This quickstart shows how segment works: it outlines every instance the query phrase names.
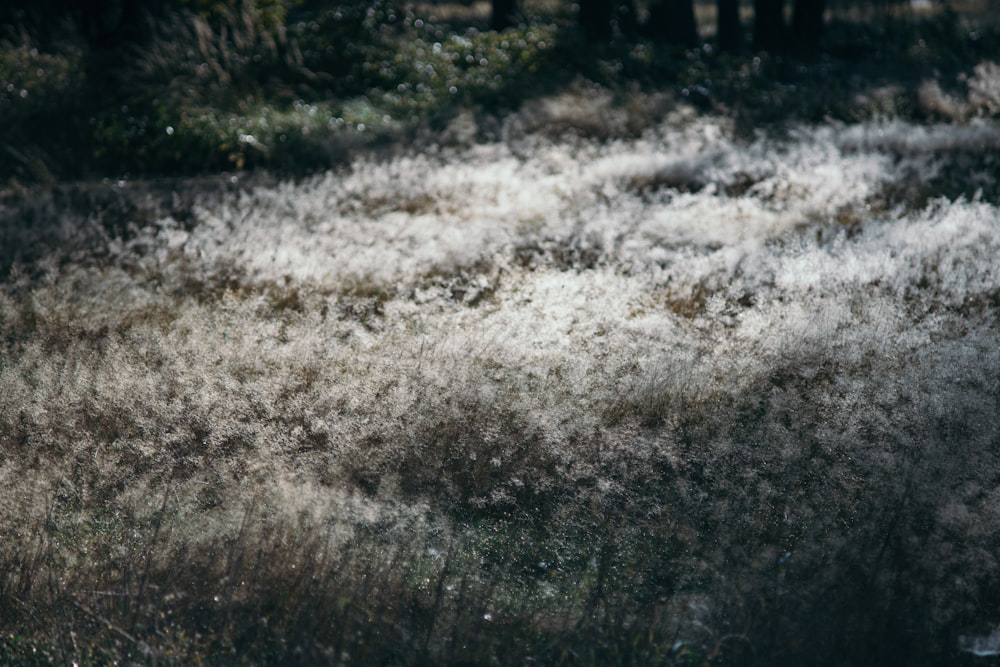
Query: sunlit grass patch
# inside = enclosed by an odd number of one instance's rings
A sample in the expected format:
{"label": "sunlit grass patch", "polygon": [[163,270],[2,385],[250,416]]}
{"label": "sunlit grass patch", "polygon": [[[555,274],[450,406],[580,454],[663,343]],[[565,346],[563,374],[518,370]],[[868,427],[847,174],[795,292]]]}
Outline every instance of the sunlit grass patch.
{"label": "sunlit grass patch", "polygon": [[[281,183],[230,172],[211,184],[122,179],[5,200],[0,221],[0,446],[0,487],[12,490],[0,507],[0,566],[0,642],[10,661],[337,664],[699,664],[719,656],[784,665],[814,661],[944,663],[957,656],[959,634],[974,635],[994,621],[979,603],[999,589],[994,558],[998,287],[993,268],[1000,237],[988,148],[998,143],[994,120],[931,122],[900,119],[783,124],[747,138],[737,119],[636,101],[579,80],[557,96],[496,119],[492,137],[446,128],[462,138],[350,159],[333,171]],[[356,136],[381,108],[355,97],[355,106],[299,102],[196,116],[219,147],[244,135],[244,165],[275,159],[273,136]],[[572,100],[590,95],[594,104],[581,114]],[[163,141],[185,138],[179,122]]]}

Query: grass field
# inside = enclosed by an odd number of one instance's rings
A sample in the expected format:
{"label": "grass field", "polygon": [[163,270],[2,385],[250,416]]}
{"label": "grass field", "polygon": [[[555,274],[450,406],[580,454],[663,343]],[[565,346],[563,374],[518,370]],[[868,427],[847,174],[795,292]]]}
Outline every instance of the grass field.
{"label": "grass field", "polygon": [[[377,142],[341,145],[341,166],[312,174],[236,170],[214,175],[7,182],[0,223],[0,665],[542,664],[703,665],[977,665],[1000,651],[1000,419],[1000,185],[1000,68],[989,59],[951,62],[952,75],[895,85],[854,64],[867,78],[834,87],[813,75],[849,67],[837,60],[753,76],[771,61],[747,55],[745,85],[703,95],[680,77],[661,86],[618,86],[582,75],[500,111],[474,98]],[[698,81],[720,64],[682,53]]]}

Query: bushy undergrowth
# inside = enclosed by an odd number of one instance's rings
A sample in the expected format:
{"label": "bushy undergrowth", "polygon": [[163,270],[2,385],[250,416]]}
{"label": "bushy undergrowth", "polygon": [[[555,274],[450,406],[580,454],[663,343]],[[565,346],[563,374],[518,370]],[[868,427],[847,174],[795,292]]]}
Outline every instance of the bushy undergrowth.
{"label": "bushy undergrowth", "polygon": [[739,132],[749,137],[759,128],[829,118],[851,122],[885,115],[912,120],[965,120],[997,114],[996,29],[977,12],[966,16],[952,12],[866,23],[833,18],[825,39],[822,59],[804,63],[763,53],[720,54],[709,37],[705,47],[683,51],[654,41],[617,39],[607,44],[587,44],[576,29],[572,12],[541,2],[525,5],[525,22],[500,34],[488,30],[484,2],[460,16],[445,6],[374,2],[166,3],[170,10],[143,24],[139,41],[104,51],[88,48],[84,26],[49,20],[43,35],[35,24],[9,28],[0,38],[0,148],[5,152],[0,167],[6,194],[18,196],[23,186],[67,178],[195,174],[263,167],[288,175],[304,175],[345,163],[357,148],[420,143],[429,124],[437,133],[455,117],[476,116],[479,137],[494,139],[504,113],[555,94],[596,87],[611,92],[610,106],[602,111],[628,120],[605,123],[584,112],[561,130],[600,138],[634,136],[683,104],[737,118]]}
{"label": "bushy undergrowth", "polygon": [[0,209],[0,489],[0,664],[736,664],[963,664],[989,645],[997,618],[997,410],[1000,405],[997,257],[1000,235],[994,161],[1000,131],[991,119],[920,125],[901,119],[796,126],[746,139],[733,119],[679,108],[634,137],[571,128],[628,123],[609,93],[589,89],[590,117],[562,96],[537,100],[495,126],[500,141],[481,143],[456,120],[436,151],[353,161],[350,166],[296,183],[223,184],[123,182],[62,188]]}

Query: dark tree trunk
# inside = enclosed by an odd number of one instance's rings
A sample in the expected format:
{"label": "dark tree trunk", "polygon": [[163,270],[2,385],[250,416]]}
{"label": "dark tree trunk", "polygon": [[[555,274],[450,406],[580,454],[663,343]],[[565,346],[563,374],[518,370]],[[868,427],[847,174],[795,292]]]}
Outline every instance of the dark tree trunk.
{"label": "dark tree trunk", "polygon": [[650,7],[649,29],[652,37],[658,39],[663,39],[672,44],[689,47],[698,46],[698,36],[693,7],[693,0],[659,0]]}
{"label": "dark tree trunk", "polygon": [[739,12],[739,0],[717,0],[717,26],[719,47],[722,51],[733,52],[741,50],[743,38]]}
{"label": "dark tree trunk", "polygon": [[818,53],[819,43],[823,30],[823,16],[826,4],[826,0],[796,0],[793,11],[792,31],[794,36],[792,40],[795,51],[800,55],[807,56],[814,56]]}
{"label": "dark tree trunk", "polygon": [[88,81],[92,84],[99,84],[102,92],[109,95],[111,91],[124,92],[120,85],[114,83],[131,56],[130,48],[140,43],[144,36],[143,18],[148,14],[153,16],[160,8],[161,2],[137,0],[85,0],[78,3],[78,13],[81,29],[88,46],[84,67]]}
{"label": "dark tree trunk", "polygon": [[103,50],[109,50],[129,42],[134,42],[138,37],[140,29],[140,0],[87,0],[80,3],[80,14],[85,32],[85,36],[91,47]]}
{"label": "dark tree trunk", "polygon": [[753,39],[755,49],[770,51],[780,51],[785,47],[784,32],[784,0],[754,0],[754,16]]}
{"label": "dark tree trunk", "polygon": [[495,30],[499,31],[513,26],[517,23],[518,4],[517,0],[492,0],[492,10],[490,27]]}
{"label": "dark tree trunk", "polygon": [[629,40],[634,40],[639,37],[640,29],[636,4],[634,0],[624,0],[616,3],[615,8],[617,19],[618,28],[624,37]]}
{"label": "dark tree trunk", "polygon": [[613,3],[609,0],[579,0],[579,13],[578,20],[585,37],[591,41],[606,41],[611,39],[612,35]]}

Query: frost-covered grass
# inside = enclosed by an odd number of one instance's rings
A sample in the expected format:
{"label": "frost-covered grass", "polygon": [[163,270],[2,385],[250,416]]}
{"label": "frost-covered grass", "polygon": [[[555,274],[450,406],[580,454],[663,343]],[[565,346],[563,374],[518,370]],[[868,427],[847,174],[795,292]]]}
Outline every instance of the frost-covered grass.
{"label": "frost-covered grass", "polygon": [[450,147],[387,159],[357,159],[347,168],[299,182],[207,187],[191,182],[73,186],[4,208],[0,220],[0,544],[0,664],[525,664],[807,664],[962,664],[1000,622],[1000,460],[999,194],[995,177],[1000,128],[991,120],[920,126],[896,119],[800,127],[747,140],[724,118],[677,110],[636,138],[596,141],[567,134],[582,112],[561,98],[531,104],[496,130],[502,141],[479,143],[455,121]]}

